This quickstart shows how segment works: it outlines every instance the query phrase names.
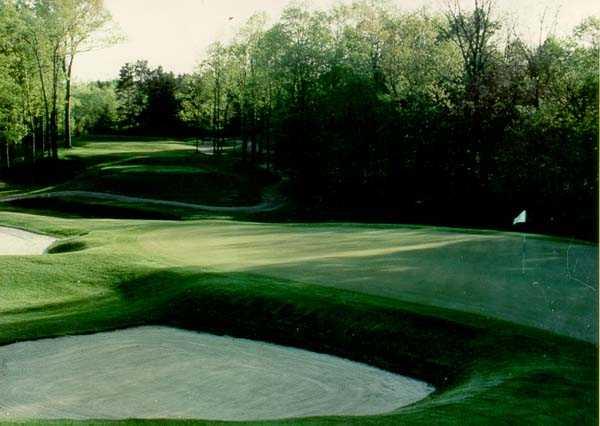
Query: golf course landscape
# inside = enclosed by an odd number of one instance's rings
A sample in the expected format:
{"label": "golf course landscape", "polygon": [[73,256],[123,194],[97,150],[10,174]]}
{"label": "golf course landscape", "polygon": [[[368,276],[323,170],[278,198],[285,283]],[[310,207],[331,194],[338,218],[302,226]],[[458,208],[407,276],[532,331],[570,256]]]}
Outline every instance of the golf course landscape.
{"label": "golf course landscape", "polygon": [[0,426],[126,425],[593,426],[599,425],[599,108],[600,6],[589,0],[570,0],[563,11],[555,1],[489,0],[0,0]]}
{"label": "golf course landscape", "polygon": [[[111,419],[133,424],[145,422],[188,424],[227,420],[265,423],[286,421],[292,424],[597,424],[597,384],[598,246],[572,239],[500,231],[400,225],[338,223],[294,223],[276,219],[288,208],[274,180],[259,170],[237,171],[233,154],[214,157],[195,150],[193,144],[173,141],[83,141],[63,154],[63,167],[76,169],[72,177],[51,185],[5,184],[0,210],[0,423],[101,424]],[[194,183],[195,191],[177,192],[176,179]],[[243,178],[246,186],[218,184]]]}

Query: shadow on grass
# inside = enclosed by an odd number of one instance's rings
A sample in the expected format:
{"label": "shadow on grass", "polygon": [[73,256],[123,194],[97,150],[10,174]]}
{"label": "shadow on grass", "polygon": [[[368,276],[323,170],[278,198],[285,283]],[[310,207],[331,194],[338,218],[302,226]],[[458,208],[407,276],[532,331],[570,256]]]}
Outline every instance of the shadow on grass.
{"label": "shadow on grass", "polygon": [[48,254],[61,254],[82,251],[88,248],[90,246],[86,242],[80,241],[59,241],[59,242],[50,247],[47,251]]}
{"label": "shadow on grass", "polygon": [[13,201],[7,204],[10,210],[22,212],[24,208],[27,213],[33,214],[37,213],[44,214],[49,212],[57,214],[61,217],[70,218],[96,218],[119,219],[175,220],[180,220],[184,217],[175,209],[163,209],[140,205],[120,204],[116,202],[112,201],[72,198],[67,197],[63,198],[50,198],[28,199]]}
{"label": "shadow on grass", "polygon": [[142,325],[163,325],[265,341],[341,356],[426,381],[435,385],[438,390],[427,399],[389,415],[372,417],[295,419],[292,423],[373,424],[507,424],[525,419],[532,424],[566,424],[591,425],[597,423],[597,349],[592,345],[536,330],[466,314],[400,302],[380,297],[244,273],[221,274],[209,273],[197,268],[178,268],[141,272],[119,280],[110,296],[73,305],[53,306],[44,317],[38,310],[29,320],[24,313],[12,326],[0,326],[0,343],[70,334],[83,334]]}
{"label": "shadow on grass", "polygon": [[397,308],[383,299],[299,284],[291,281],[277,280],[255,275],[237,273],[224,275],[203,273],[190,270],[170,270],[135,279],[119,286],[123,294],[130,302],[147,298],[148,293],[164,302],[162,322],[184,328],[267,341],[335,354],[424,379],[441,387],[455,378],[456,365],[468,362],[459,352],[448,348],[469,345],[480,335],[482,331],[455,323]]}

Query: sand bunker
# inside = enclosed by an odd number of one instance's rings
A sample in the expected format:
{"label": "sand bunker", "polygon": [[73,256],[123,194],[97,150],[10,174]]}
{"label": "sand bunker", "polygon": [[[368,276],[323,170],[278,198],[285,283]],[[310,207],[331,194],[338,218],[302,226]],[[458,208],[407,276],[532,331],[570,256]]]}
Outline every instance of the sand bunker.
{"label": "sand bunker", "polygon": [[122,331],[21,343],[0,348],[0,419],[115,419],[138,418],[187,418],[219,420],[250,420],[329,415],[364,415],[385,413],[418,401],[434,391],[428,384],[368,366],[339,358],[291,348],[246,340],[202,334],[164,327],[143,327]]}
{"label": "sand bunker", "polygon": [[28,232],[22,230],[4,227],[0,227],[0,256],[5,255],[38,255],[43,254],[48,247],[56,241],[54,238],[46,236]]}

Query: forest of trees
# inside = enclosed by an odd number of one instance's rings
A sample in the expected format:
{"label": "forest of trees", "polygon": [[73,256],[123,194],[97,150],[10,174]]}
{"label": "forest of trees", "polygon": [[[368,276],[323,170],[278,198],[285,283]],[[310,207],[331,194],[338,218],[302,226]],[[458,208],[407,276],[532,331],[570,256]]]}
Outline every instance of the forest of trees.
{"label": "forest of trees", "polygon": [[[461,9],[457,1],[441,12],[401,12],[386,1],[361,1],[320,11],[291,4],[277,22],[269,24],[266,16],[258,13],[245,23],[231,41],[212,43],[194,74],[176,76],[144,61],[124,65],[116,81],[77,84],[73,90],[73,118],[70,118],[70,62],[94,32],[110,21],[99,0],[0,0],[0,143],[4,145],[3,167],[8,167],[10,147],[21,144],[23,158],[33,160],[46,152],[55,157],[59,132],[67,148],[70,144],[70,133],[112,133],[192,137],[212,141],[216,152],[226,138],[240,139],[244,161],[269,168],[289,182],[290,194],[308,211],[347,214],[416,221],[464,224],[505,224],[518,209],[527,208],[540,230],[595,236],[598,183],[598,106],[600,18],[588,17],[567,36],[558,37],[542,25],[536,41],[523,40],[508,23],[496,18],[491,0],[478,0],[470,10]],[[86,24],[67,25],[75,14]],[[90,16],[74,11],[83,6]]]}
{"label": "forest of trees", "polygon": [[32,163],[47,156],[57,160],[60,138],[65,148],[71,148],[72,73],[74,61],[78,54],[116,41],[110,28],[111,18],[101,0],[0,0],[0,169],[10,168],[12,162],[23,158]]}

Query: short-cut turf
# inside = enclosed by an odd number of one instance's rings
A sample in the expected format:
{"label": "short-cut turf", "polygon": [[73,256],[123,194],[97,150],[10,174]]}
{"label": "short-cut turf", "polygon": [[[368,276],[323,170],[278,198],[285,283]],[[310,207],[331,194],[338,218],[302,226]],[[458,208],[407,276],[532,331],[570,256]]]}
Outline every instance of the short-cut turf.
{"label": "short-cut turf", "polygon": [[272,178],[268,173],[236,165],[228,152],[218,156],[211,156],[196,153],[194,146],[183,142],[169,141],[158,142],[104,141],[102,142],[79,142],[75,148],[68,152],[68,157],[83,162],[87,167],[85,172],[75,180],[62,185],[61,189],[87,190],[150,198],[220,206],[240,206],[258,204],[261,200],[262,191],[266,185],[273,182]]}
{"label": "short-cut turf", "polygon": [[[88,141],[76,141],[73,149],[61,153],[59,163],[48,163],[49,171],[30,182],[31,176],[25,172],[11,180],[11,185],[0,181],[0,198],[18,195],[34,191],[38,193],[75,190],[111,193],[128,196],[219,206],[250,206],[260,203],[264,188],[276,182],[276,178],[267,171],[242,164],[239,160],[239,155],[228,150],[217,156],[197,152],[193,144],[180,141],[119,140]],[[45,203],[46,210],[73,212],[73,208],[68,206],[70,199],[61,203]],[[61,177],[59,171],[74,169]],[[32,203],[20,202],[21,206],[30,207]]]}
{"label": "short-cut turf", "polygon": [[[53,336],[82,334],[141,325],[165,325],[261,340],[339,355],[432,383],[439,391],[413,406],[384,416],[294,419],[294,423],[339,424],[581,424],[597,424],[597,345],[522,325],[545,310],[530,311],[541,291],[533,285],[528,292],[518,287],[518,300],[505,299],[498,306],[510,305],[511,322],[503,322],[503,308],[484,314],[490,304],[483,292],[481,305],[474,304],[472,292],[452,291],[450,284],[435,288],[433,278],[457,273],[442,256],[440,249],[466,256],[465,262],[472,262],[472,245],[502,244],[508,252],[521,237],[507,234],[380,226],[332,225],[267,225],[230,222],[189,222],[64,219],[5,212],[0,214],[0,222],[68,238],[69,243],[82,242],[81,250],[38,257],[8,257],[0,260],[0,345]],[[565,296],[561,304],[552,306],[558,318],[570,317],[572,322],[586,321],[569,310],[561,310],[583,290],[573,281],[550,282],[545,289],[550,297]],[[403,296],[402,285],[429,287],[430,304],[421,299],[418,304]],[[591,250],[594,257],[595,247],[539,238],[560,250]],[[464,297],[464,306],[473,305],[472,313],[446,309],[442,302],[451,297],[456,304]],[[575,278],[584,282],[598,272],[594,258],[589,271]],[[522,274],[518,255],[508,258],[508,266]],[[396,274],[395,294],[385,294],[381,289],[391,286],[391,273]],[[485,282],[485,265],[472,269],[465,267]],[[421,266],[424,279],[415,283],[411,270]],[[380,273],[388,274],[388,285],[380,286]],[[381,262],[368,262],[382,257],[388,267],[383,271]],[[512,289],[498,288],[500,299]],[[568,326],[555,331],[572,334]],[[555,260],[547,259],[540,264],[552,265]],[[364,279],[372,274],[371,287]],[[165,239],[161,250],[157,237]],[[333,266],[326,270],[324,260]]]}

